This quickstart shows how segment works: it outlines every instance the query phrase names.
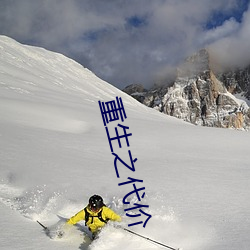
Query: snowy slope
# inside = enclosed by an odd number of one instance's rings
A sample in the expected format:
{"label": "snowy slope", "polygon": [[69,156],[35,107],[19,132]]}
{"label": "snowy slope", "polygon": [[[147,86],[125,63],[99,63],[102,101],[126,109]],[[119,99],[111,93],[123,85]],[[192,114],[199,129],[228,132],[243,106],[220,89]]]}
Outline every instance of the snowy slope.
{"label": "snowy slope", "polygon": [[[102,195],[107,205],[123,216],[122,226],[126,226],[134,220],[125,215],[122,199],[132,188],[118,186],[118,182],[125,181],[128,176],[142,179],[146,190],[146,202],[149,206],[148,211],[152,216],[145,229],[140,225],[128,228],[170,246],[193,250],[199,249],[206,250],[218,249],[223,250],[237,249],[246,250],[250,249],[250,203],[249,199],[250,191],[249,145],[250,137],[249,132],[206,128],[193,126],[159,113],[142,105],[114,87],[98,78],[91,72],[75,62],[61,55],[39,48],[22,45],[9,38],[0,36],[0,198],[1,224],[0,249],[70,249],[113,250],[162,249],[162,247],[108,225],[103,231],[98,239],[92,245],[79,227],[72,227],[63,240],[52,240],[44,234],[41,227],[36,223],[37,219],[52,227],[59,220],[58,215],[68,218],[85,206],[90,195],[96,193]],[[139,159],[136,163],[136,172],[132,174],[127,168],[120,171],[121,180],[116,178],[113,160],[98,104],[98,100],[105,101],[114,100],[116,96],[122,97],[127,115],[124,125],[128,126],[133,135],[129,139],[131,153]],[[116,152],[124,153],[124,146]]]}

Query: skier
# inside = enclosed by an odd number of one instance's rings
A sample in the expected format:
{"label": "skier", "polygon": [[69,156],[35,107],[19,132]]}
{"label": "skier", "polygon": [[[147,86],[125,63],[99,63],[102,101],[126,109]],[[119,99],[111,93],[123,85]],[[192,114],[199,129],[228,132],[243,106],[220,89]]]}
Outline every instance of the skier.
{"label": "skier", "polygon": [[89,200],[89,204],[83,209],[73,216],[67,221],[67,224],[73,225],[80,221],[81,220],[85,220],[85,224],[89,229],[92,233],[92,235],[93,239],[94,239],[102,227],[106,226],[105,225],[109,220],[121,222],[121,217],[109,208],[105,206],[105,205],[101,196],[97,195],[92,195]]}

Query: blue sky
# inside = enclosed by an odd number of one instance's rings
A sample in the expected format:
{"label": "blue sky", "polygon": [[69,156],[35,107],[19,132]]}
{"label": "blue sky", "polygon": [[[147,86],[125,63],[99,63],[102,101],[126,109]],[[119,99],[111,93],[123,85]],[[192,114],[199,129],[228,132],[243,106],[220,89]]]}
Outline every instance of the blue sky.
{"label": "blue sky", "polygon": [[172,71],[183,59],[202,48],[210,48],[217,61],[226,64],[245,64],[250,63],[249,55],[250,47],[250,19],[249,0],[165,0],[70,0],[46,0],[42,1],[22,0],[0,0],[0,34],[9,36],[20,42],[43,47],[53,51],[62,53],[76,60],[103,79],[120,88],[132,83],[141,83],[148,87],[157,82],[164,82]]}
{"label": "blue sky", "polygon": [[238,23],[240,23],[242,22],[243,14],[247,11],[249,3],[249,0],[242,0],[238,1],[236,8],[232,8],[232,10],[231,11],[227,13],[226,11],[224,14],[223,9],[214,11],[211,15],[211,18],[207,20],[206,28],[209,29],[216,28],[217,26],[221,26],[226,21],[224,20],[228,20],[233,17]]}

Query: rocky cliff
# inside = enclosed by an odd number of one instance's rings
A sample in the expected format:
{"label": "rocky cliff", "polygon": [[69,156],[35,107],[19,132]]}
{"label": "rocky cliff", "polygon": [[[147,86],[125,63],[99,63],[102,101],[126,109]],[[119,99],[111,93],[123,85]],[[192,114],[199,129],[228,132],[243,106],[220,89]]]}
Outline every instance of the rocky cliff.
{"label": "rocky cliff", "polygon": [[131,85],[124,89],[125,92],[131,95],[139,101],[148,106],[156,109],[168,115],[174,116],[197,125],[228,128],[243,129],[250,129],[250,110],[246,100],[250,97],[250,67],[243,69],[239,69],[231,71],[216,73],[212,70],[210,57],[208,51],[204,49],[188,58],[177,70],[176,80],[169,86],[156,86],[149,90],[145,90],[141,85]]}

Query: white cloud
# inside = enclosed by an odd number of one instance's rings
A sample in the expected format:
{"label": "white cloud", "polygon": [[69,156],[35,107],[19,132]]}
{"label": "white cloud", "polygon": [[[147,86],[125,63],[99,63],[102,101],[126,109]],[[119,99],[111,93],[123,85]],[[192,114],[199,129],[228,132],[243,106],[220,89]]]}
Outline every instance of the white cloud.
{"label": "white cloud", "polygon": [[[33,0],[13,1],[1,0],[0,5],[0,33],[8,35],[22,42],[29,42],[53,50],[61,52],[77,60],[101,77],[117,86],[122,87],[133,82],[140,82],[148,85],[155,80],[155,76],[163,78],[165,69],[174,65],[187,56],[199,49],[211,43],[220,50],[223,44],[231,48],[240,38],[244,48],[248,48],[244,41],[249,38],[249,25],[246,25],[248,19],[246,14],[241,25],[235,19],[231,18],[215,29],[208,31],[204,28],[216,11],[229,15],[239,2],[235,0],[203,0],[199,1],[195,0],[154,0],[138,0],[128,1],[118,0],[114,1],[110,0],[74,0],[70,1],[64,0],[31,1]],[[138,17],[145,24],[138,27],[131,25],[131,17]],[[230,34],[238,34],[238,38],[234,37]]]}
{"label": "white cloud", "polygon": [[210,44],[215,41],[217,41],[224,38],[232,35],[233,34],[237,33],[238,29],[239,29],[240,25],[234,18],[230,18],[230,19],[225,21],[222,25],[212,29],[204,31],[204,34],[201,34],[200,43],[203,44]]}
{"label": "white cloud", "polygon": [[247,66],[250,62],[250,58],[249,54],[250,48],[250,9],[246,12],[245,12],[241,23],[239,23],[237,28],[231,33],[227,36],[217,40],[210,45],[210,49],[216,57],[217,62],[223,64],[226,66]]}

